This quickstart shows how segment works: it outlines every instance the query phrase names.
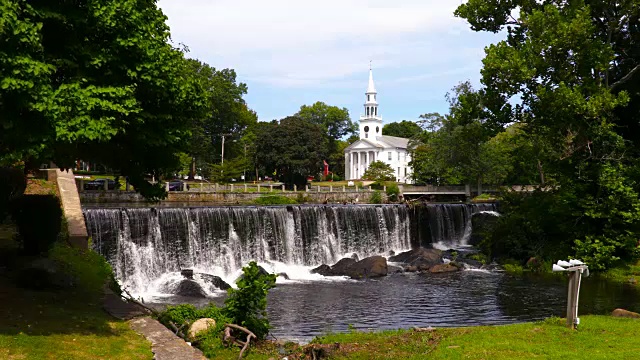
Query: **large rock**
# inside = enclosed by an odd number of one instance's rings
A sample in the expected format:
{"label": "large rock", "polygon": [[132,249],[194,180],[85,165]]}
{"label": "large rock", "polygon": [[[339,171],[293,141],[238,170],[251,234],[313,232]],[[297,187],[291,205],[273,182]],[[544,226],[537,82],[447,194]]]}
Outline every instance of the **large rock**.
{"label": "large rock", "polygon": [[419,269],[427,269],[434,265],[442,263],[442,251],[437,249],[416,248],[396,255],[389,258],[389,261],[395,262],[399,262],[404,263],[408,265],[417,267]]}
{"label": "large rock", "polygon": [[311,270],[310,269],[310,273],[315,274],[319,274],[325,276],[332,276],[332,270],[330,266],[325,264],[323,264],[319,266]]}
{"label": "large rock", "polygon": [[472,232],[469,241],[469,245],[476,245],[480,243],[483,239],[486,233],[491,230],[491,229],[500,216],[494,212],[479,212],[473,214],[471,219],[472,227]]}
{"label": "large rock", "polygon": [[612,312],[612,316],[615,317],[631,318],[640,319],[640,314],[623,309],[619,308],[617,309],[616,309]]}
{"label": "large rock", "polygon": [[231,288],[231,286],[218,276],[213,275],[204,273],[198,273],[197,275],[205,282],[212,285],[217,288],[222,290],[226,290],[230,288]]}
{"label": "large rock", "polygon": [[346,275],[354,279],[361,279],[382,277],[387,275],[388,272],[387,259],[381,256],[371,256],[373,257],[368,257],[350,266],[346,270]]}
{"label": "large rock", "polygon": [[210,318],[200,318],[193,323],[189,328],[188,332],[188,336],[190,340],[195,340],[196,336],[200,333],[206,331],[210,328],[215,328],[216,324],[215,320]]}
{"label": "large rock", "polygon": [[350,267],[358,262],[352,258],[343,258],[331,267],[331,271],[333,274],[340,275],[345,275],[347,271]]}
{"label": "large rock", "polygon": [[173,291],[173,294],[188,297],[195,297],[206,298],[207,295],[203,288],[194,280],[184,279],[179,282]]}
{"label": "large rock", "polygon": [[453,272],[458,271],[461,269],[458,267],[451,263],[446,263],[448,264],[439,264],[432,266],[429,270],[429,272],[434,273],[438,273]]}

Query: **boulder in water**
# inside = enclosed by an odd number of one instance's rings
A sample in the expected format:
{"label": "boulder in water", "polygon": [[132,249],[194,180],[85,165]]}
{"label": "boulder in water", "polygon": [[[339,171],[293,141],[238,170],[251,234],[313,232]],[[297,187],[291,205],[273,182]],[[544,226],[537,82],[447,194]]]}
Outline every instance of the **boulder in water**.
{"label": "boulder in water", "polygon": [[354,264],[358,262],[359,261],[352,259],[354,258],[344,258],[342,259],[341,259],[335,264],[331,267],[331,272],[336,275],[340,276],[341,275],[346,275],[347,269]]}
{"label": "boulder in water", "polygon": [[386,258],[379,256],[371,256],[373,257],[368,257],[348,267],[345,274],[353,279],[377,278],[378,277],[386,276],[388,272],[388,267]]}
{"label": "boulder in water", "polygon": [[288,276],[289,275],[283,272],[279,273],[276,275],[279,277],[281,277],[287,280],[290,280],[290,277]]}
{"label": "boulder in water", "polygon": [[186,278],[189,279],[193,279],[194,272],[193,269],[182,269],[181,271],[181,275]]}
{"label": "boulder in water", "polygon": [[413,265],[409,265],[411,266],[407,266],[404,270],[407,272],[416,272],[418,271],[418,267]]}
{"label": "boulder in water", "polygon": [[427,249],[422,247],[403,252],[389,258],[389,261],[395,262],[399,262],[415,266],[419,269],[422,268],[429,268],[434,265],[442,263],[442,251],[437,249]]}
{"label": "boulder in water", "polygon": [[387,266],[388,270],[388,273],[391,274],[398,273],[402,273],[406,270],[402,268],[402,267],[390,265]]}
{"label": "boulder in water", "polygon": [[354,260],[355,262],[360,261],[359,256],[358,257],[357,253],[353,253],[350,258]]}
{"label": "boulder in water", "polygon": [[218,276],[204,273],[198,273],[198,274],[202,279],[205,282],[210,284],[219,289],[224,290],[231,288],[231,286]]}
{"label": "boulder in water", "polygon": [[207,295],[203,288],[194,280],[185,279],[180,281],[174,290],[174,294],[187,297],[195,297],[206,298]]}
{"label": "boulder in water", "polygon": [[452,263],[447,263],[445,264],[439,264],[432,266],[429,270],[429,272],[434,273],[438,273],[453,272],[458,271],[461,269],[457,266],[456,266]]}
{"label": "boulder in water", "polygon": [[310,269],[310,273],[315,274],[319,274],[325,276],[332,276],[332,271],[330,266],[325,264],[323,264],[319,266],[311,270]]}

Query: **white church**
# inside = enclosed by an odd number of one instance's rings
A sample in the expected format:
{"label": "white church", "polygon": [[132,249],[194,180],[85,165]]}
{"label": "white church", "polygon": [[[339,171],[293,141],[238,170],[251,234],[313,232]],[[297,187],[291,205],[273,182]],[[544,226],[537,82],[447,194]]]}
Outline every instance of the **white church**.
{"label": "white church", "polygon": [[359,139],[345,149],[345,178],[351,180],[360,179],[371,163],[375,161],[381,161],[390,165],[394,171],[397,182],[406,183],[412,183],[410,161],[410,154],[408,150],[409,139],[391,136],[382,135],[382,118],[378,112],[377,92],[374,84],[372,72],[370,67],[368,87],[366,93],[366,101],[364,105],[364,115],[360,116],[359,133]]}

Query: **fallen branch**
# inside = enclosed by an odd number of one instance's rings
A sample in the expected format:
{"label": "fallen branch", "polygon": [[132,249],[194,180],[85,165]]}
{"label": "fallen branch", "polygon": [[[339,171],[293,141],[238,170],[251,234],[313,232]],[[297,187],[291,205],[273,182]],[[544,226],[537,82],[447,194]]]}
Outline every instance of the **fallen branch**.
{"label": "fallen branch", "polygon": [[[124,288],[122,290],[123,293],[121,296],[124,300],[132,302],[137,305],[143,308],[156,316],[160,316],[159,312],[147,306],[141,302],[137,300]],[[125,295],[127,296],[123,295],[124,294],[127,294]]]}
{"label": "fallen branch", "polygon": [[[243,353],[249,346],[252,338],[257,338],[254,333],[244,327],[234,324],[225,324],[224,334],[223,341],[225,344],[234,343],[242,347],[238,359],[242,359]],[[237,339],[233,336],[231,334],[232,329],[240,330],[248,335],[245,343]]]}

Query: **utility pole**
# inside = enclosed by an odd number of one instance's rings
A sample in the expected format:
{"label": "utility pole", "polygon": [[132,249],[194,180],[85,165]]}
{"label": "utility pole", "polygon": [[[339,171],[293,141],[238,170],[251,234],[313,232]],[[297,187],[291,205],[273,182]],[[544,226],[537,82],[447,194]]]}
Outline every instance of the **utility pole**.
{"label": "utility pole", "polygon": [[222,136],[222,140],[221,157],[221,176],[223,173],[224,157],[225,139],[226,136],[230,136],[233,134],[228,133],[220,135]]}

